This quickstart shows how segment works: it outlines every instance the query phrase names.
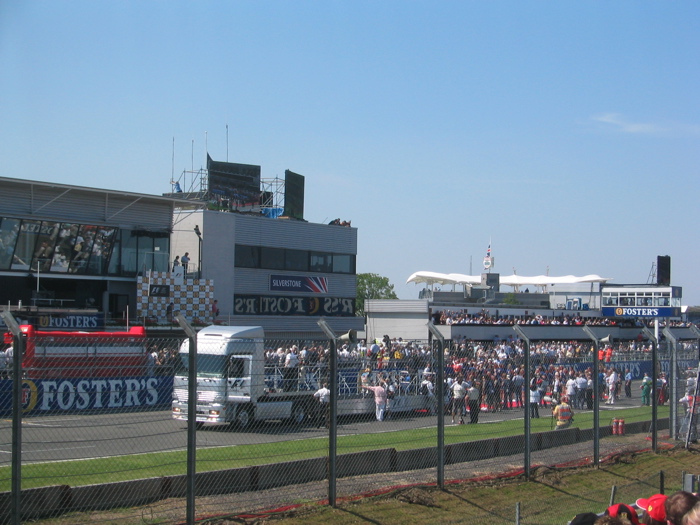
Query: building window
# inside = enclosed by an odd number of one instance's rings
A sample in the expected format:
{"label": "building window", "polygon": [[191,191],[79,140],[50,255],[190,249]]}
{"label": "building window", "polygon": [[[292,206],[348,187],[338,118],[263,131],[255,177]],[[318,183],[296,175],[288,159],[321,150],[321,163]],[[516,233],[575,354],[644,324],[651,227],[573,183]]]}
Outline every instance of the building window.
{"label": "building window", "polygon": [[352,274],[355,272],[354,263],[354,257],[349,255],[333,255],[333,273],[341,273]]}
{"label": "building window", "polygon": [[314,272],[328,273],[332,273],[333,269],[333,258],[332,254],[315,252],[311,252],[310,257],[310,270]]}
{"label": "building window", "polygon": [[258,268],[260,265],[260,249],[254,246],[236,245],[235,248],[235,252],[234,263],[235,267],[246,268]]}
{"label": "building window", "polygon": [[236,245],[234,263],[236,268],[252,268],[272,270],[281,270],[305,272],[354,274],[356,270],[356,256],[348,254],[335,254],[302,250]]}
{"label": "building window", "polygon": [[285,250],[281,248],[277,248],[261,247],[260,250],[261,254],[260,259],[260,264],[261,268],[280,270],[285,270]]}
{"label": "building window", "polygon": [[0,225],[0,270],[5,270],[9,269],[12,262],[15,246],[20,230],[20,219],[2,218]]}
{"label": "building window", "polygon": [[41,226],[41,221],[25,220],[21,223],[20,231],[11,265],[11,270],[29,270],[33,256],[37,240]]}
{"label": "building window", "polygon": [[309,270],[309,252],[304,250],[295,250],[287,249],[285,255],[285,270],[296,271],[301,271],[305,272]]}

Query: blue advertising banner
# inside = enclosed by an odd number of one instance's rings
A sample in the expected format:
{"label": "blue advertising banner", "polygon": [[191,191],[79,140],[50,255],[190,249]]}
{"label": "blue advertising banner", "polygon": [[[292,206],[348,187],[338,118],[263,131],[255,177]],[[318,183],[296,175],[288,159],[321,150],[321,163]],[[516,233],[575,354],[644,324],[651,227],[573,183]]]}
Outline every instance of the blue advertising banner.
{"label": "blue advertising banner", "polygon": [[649,317],[653,318],[658,317],[675,317],[680,316],[680,308],[670,307],[633,307],[611,306],[604,306],[601,308],[603,317]]}
{"label": "blue advertising banner", "polygon": [[104,313],[99,313],[77,314],[56,314],[31,316],[28,323],[32,325],[38,330],[100,330],[104,329]]}
{"label": "blue advertising banner", "polygon": [[328,281],[326,277],[294,276],[274,275],[270,275],[270,282],[269,287],[270,291],[300,292],[323,293],[328,293]]}
{"label": "blue advertising banner", "polygon": [[[23,412],[25,416],[54,414],[64,412],[94,412],[122,410],[138,410],[170,407],[172,399],[173,381],[172,376],[146,376],[148,377],[92,378],[57,378],[37,379],[23,378],[22,383],[22,398]],[[12,380],[3,378],[0,382],[0,416],[5,417],[12,416]]]}

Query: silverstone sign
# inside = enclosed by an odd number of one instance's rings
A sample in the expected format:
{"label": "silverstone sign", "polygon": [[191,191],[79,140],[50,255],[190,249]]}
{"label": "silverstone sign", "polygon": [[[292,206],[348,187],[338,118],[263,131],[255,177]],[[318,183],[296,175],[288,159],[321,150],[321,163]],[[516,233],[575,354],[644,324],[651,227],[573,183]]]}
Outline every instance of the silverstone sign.
{"label": "silverstone sign", "polygon": [[326,277],[291,276],[277,275],[270,275],[269,291],[298,292],[307,292],[319,294],[324,293],[328,293],[328,281]]}

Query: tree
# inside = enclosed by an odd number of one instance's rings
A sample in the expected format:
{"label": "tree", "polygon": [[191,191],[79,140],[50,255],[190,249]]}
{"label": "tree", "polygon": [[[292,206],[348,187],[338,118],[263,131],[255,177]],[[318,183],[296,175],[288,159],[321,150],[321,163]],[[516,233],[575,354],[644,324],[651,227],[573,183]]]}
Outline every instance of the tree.
{"label": "tree", "polygon": [[399,299],[394,291],[394,286],[390,283],[388,278],[372,273],[362,273],[357,275],[356,316],[365,316],[364,307],[364,301],[370,299]]}

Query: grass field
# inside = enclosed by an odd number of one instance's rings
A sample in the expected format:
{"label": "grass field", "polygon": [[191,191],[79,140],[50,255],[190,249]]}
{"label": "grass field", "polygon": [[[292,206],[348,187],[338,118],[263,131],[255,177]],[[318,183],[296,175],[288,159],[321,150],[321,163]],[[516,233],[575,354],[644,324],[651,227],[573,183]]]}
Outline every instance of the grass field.
{"label": "grass field", "polygon": [[[75,486],[186,474],[186,451],[176,451],[73,461],[28,464],[22,466],[22,489],[61,484]],[[328,456],[328,437],[321,438],[216,448],[202,448],[197,451],[197,472],[234,468]],[[339,454],[388,448],[403,450],[434,447],[437,443],[437,427],[392,432],[372,433],[338,437],[337,448]],[[506,421],[469,426],[467,435],[463,426],[445,426],[445,445],[515,435],[523,435],[523,419],[515,419]],[[648,407],[637,407],[615,411],[615,417],[623,417],[629,422],[649,419]],[[575,425],[582,429],[593,428],[593,412],[581,412],[576,414]],[[531,419],[531,432],[541,432],[551,429],[551,418]],[[0,468],[0,491],[10,491],[11,472],[9,466]],[[668,407],[659,407],[659,418],[668,416]],[[608,425],[609,421],[601,420],[601,426]]]}
{"label": "grass field", "polygon": [[656,454],[649,452],[616,456],[598,469],[587,467],[561,469],[553,468],[537,468],[528,482],[519,476],[450,484],[443,491],[435,486],[420,486],[406,487],[349,501],[340,501],[335,508],[317,504],[303,504],[293,510],[252,517],[213,518],[206,523],[220,525],[270,522],[281,525],[349,525],[364,524],[401,525],[431,523],[440,524],[516,524],[516,505],[518,505],[521,525],[564,525],[579,512],[603,512],[609,504],[614,490],[616,495],[614,503],[633,503],[640,497],[646,497],[659,492],[660,480],[664,479],[665,493],[669,494],[682,489],[682,473],[700,473],[700,450],[676,448]]}

